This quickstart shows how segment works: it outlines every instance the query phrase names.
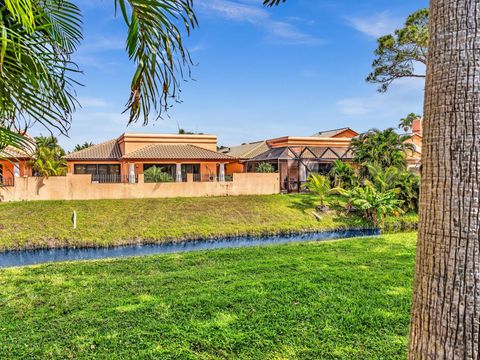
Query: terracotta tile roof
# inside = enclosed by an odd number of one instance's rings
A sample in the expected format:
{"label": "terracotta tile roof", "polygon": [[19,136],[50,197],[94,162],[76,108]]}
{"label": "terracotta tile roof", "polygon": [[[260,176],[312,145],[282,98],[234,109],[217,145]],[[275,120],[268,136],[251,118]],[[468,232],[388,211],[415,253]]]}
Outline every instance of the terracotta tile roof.
{"label": "terracotta tile roof", "polygon": [[79,151],[68,154],[64,158],[68,160],[119,160],[122,155],[116,138],[112,140],[99,144],[93,146]]}
{"label": "terracotta tile roof", "polygon": [[250,159],[255,157],[269,150],[270,148],[265,141],[260,141],[252,143],[244,144],[238,146],[230,147],[225,153],[231,156],[242,159]]}
{"label": "terracotta tile roof", "polygon": [[127,154],[123,156],[123,159],[181,159],[204,160],[234,160],[234,158],[226,154],[221,153],[209,150],[190,144],[152,144]]}
{"label": "terracotta tile roof", "polygon": [[344,128],[335,129],[323,131],[321,131],[315,134],[311,135],[311,137],[321,137],[330,138],[342,133],[343,132],[349,130],[350,130],[354,131],[348,127],[344,127]]}

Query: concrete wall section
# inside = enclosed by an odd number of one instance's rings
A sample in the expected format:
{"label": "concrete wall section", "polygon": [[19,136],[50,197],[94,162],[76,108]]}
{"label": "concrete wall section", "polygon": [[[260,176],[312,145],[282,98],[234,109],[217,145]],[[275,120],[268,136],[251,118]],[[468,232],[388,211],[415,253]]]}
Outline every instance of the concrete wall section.
{"label": "concrete wall section", "polygon": [[184,197],[226,196],[245,195],[264,195],[280,193],[278,174],[265,174],[243,173],[233,175],[233,182],[198,182],[168,183],[144,183],[143,175],[139,175],[139,181],[135,184],[124,183],[108,184],[92,184],[90,175],[78,175],[68,174],[67,176],[46,178],[22,177],[15,179],[15,186],[0,188],[0,201],[62,200],[120,199],[149,198]]}

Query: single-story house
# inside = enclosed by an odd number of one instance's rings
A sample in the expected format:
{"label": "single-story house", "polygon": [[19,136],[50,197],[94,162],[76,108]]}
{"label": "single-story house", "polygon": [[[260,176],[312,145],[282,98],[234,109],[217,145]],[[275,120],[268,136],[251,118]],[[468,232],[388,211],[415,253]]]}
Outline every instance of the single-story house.
{"label": "single-story house", "polygon": [[[273,169],[280,174],[281,189],[285,192],[298,191],[311,173],[327,174],[335,160],[339,159],[345,162],[352,162],[353,154],[350,148],[351,140],[360,134],[347,126],[344,128],[322,131],[306,137],[298,137],[288,136],[249,143],[231,147],[222,151],[226,154],[238,158],[238,162],[227,165],[236,171],[255,172],[261,163],[267,163],[272,165]],[[413,121],[411,137],[406,141],[414,144],[415,150],[407,154],[407,164],[409,170],[418,172],[420,167],[422,142],[422,119],[417,119]]]}
{"label": "single-story house", "polygon": [[93,182],[131,182],[136,181],[137,176],[152,166],[157,166],[170,175],[173,181],[186,181],[187,174],[192,174],[194,181],[211,181],[217,179],[224,180],[226,175],[231,175],[225,170],[228,164],[236,162],[235,158],[229,155],[217,152],[217,137],[212,135],[124,133],[119,137],[67,155],[65,157],[68,167],[68,172],[74,174],[91,174]]}
{"label": "single-story house", "polygon": [[352,160],[352,154],[350,150],[350,143],[352,138],[360,134],[349,128],[337,129],[319,132],[310,136],[300,137],[286,136],[227,148],[224,152],[239,159],[238,163],[230,166],[235,166],[237,171],[255,172],[261,163],[271,164],[274,170],[279,172],[282,191],[289,192],[300,190],[301,184],[305,182],[309,174],[313,172],[326,174],[329,170],[333,162],[337,159],[348,162]]}

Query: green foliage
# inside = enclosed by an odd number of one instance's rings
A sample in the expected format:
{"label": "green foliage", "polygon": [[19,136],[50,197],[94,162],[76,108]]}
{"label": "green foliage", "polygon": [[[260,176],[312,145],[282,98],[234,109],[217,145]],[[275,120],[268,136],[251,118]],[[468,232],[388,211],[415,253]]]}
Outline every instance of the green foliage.
{"label": "green foliage", "polygon": [[183,78],[185,70],[188,74],[192,63],[188,50],[184,47],[183,38],[184,33],[188,35],[197,24],[197,19],[193,10],[193,0],[115,0],[115,8],[119,9],[127,25],[127,54],[137,67],[132,79],[129,91],[130,95],[127,105],[127,109],[130,113],[130,124],[142,118],[143,124],[147,124],[152,110],[159,115],[168,108],[170,99],[178,99],[180,82],[178,77]]}
{"label": "green foliage", "polygon": [[[0,344],[1,357],[11,359],[209,359],[349,359],[354,360],[375,359],[406,360],[415,255],[416,234],[412,233],[330,242],[317,242],[236,249],[230,249],[93,261],[67,262],[0,270],[0,329],[5,333]],[[136,217],[131,222],[145,219]]]}
{"label": "green foliage", "polygon": [[259,164],[256,171],[259,173],[271,173],[275,172],[273,165],[272,165],[269,163],[263,162]]}
{"label": "green foliage", "polygon": [[[9,146],[13,148],[24,152],[28,155],[32,155],[35,150],[35,143],[31,139],[16,132],[6,128],[0,127],[0,151],[4,150]],[[0,160],[2,157],[0,154]]]}
{"label": "green foliage", "polygon": [[40,148],[47,148],[52,151],[55,160],[59,160],[60,159],[66,154],[64,150],[58,143],[58,139],[54,136],[37,136],[39,137],[35,137],[35,142],[37,147]]}
{"label": "green foliage", "polygon": [[392,34],[383,36],[378,39],[378,46],[375,52],[376,57],[372,65],[373,69],[372,73],[366,78],[368,82],[380,84],[379,91],[383,92],[387,91],[392,82],[399,78],[411,77],[424,78],[425,75],[416,71],[419,64],[425,66],[427,61],[427,50],[429,34],[428,31],[428,17],[429,13],[428,9],[422,9],[415,12],[408,17],[403,28],[397,30]]}
{"label": "green foliage", "polygon": [[419,208],[420,177],[413,173],[407,171],[403,171],[398,174],[396,186],[398,190],[397,198],[403,202],[402,207],[405,211],[411,211],[418,212]]}
{"label": "green foliage", "polygon": [[400,119],[399,123],[398,128],[403,128],[404,131],[407,132],[411,129],[412,129],[413,121],[419,118],[421,118],[421,116],[414,113],[410,113],[404,118]]}
{"label": "green foliage", "polygon": [[74,149],[72,150],[75,152],[89,148],[93,146],[94,146],[94,144],[93,142],[89,142],[85,141],[83,144],[79,144],[75,145]]}
{"label": "green foliage", "polygon": [[399,135],[391,128],[382,131],[373,129],[352,139],[351,146],[354,156],[354,162],[364,167],[368,164],[376,164],[383,168],[387,168],[393,166],[402,169],[406,169],[406,165],[407,151],[415,149],[411,143],[404,143],[409,139],[409,135]]}
{"label": "green foliage", "polygon": [[[75,87],[78,83],[74,76],[81,71],[71,59],[82,39],[81,25],[82,19],[80,9],[74,4],[66,0],[48,0],[37,2],[29,0],[6,0],[0,8],[0,129],[23,129],[32,123],[40,123],[50,130],[54,128],[65,134],[68,130],[72,114],[76,108]],[[190,56],[183,44],[183,39],[197,24],[192,0],[115,0],[115,9],[120,12],[127,26],[126,48],[129,57],[136,66],[128,92],[130,96],[125,109],[130,112],[129,124],[142,118],[145,125],[153,112],[159,116],[168,108],[170,99],[178,100],[180,79],[185,79],[192,63]]]}
{"label": "green foliage", "polygon": [[64,176],[67,172],[67,164],[63,157],[66,153],[58,143],[58,139],[53,136],[40,136],[35,138],[36,146],[36,150],[30,162],[34,176],[40,176],[44,177],[55,176]]}
{"label": "green foliage", "polygon": [[71,56],[75,51],[82,37],[81,30],[81,11],[72,3],[66,0],[48,0],[39,2],[28,0],[9,0],[4,2],[6,6],[0,6],[0,40],[1,44],[0,59],[0,127],[20,129],[26,128],[28,124],[35,122],[49,128],[55,128],[63,132],[67,131],[76,103],[73,87],[76,83],[73,77],[79,70],[71,61]]}
{"label": "green foliage", "polygon": [[165,172],[163,167],[152,166],[144,171],[144,181],[148,183],[170,182],[174,180],[172,176],[169,173]]}
{"label": "green foliage", "polygon": [[379,192],[383,192],[391,190],[395,191],[397,199],[402,201],[402,209],[405,211],[418,211],[419,191],[420,177],[406,170],[403,170],[395,167],[391,167],[384,169],[377,165],[371,164],[367,164],[368,174],[367,179],[365,182],[374,186]]}
{"label": "green foliage", "polygon": [[358,179],[355,171],[350,164],[344,162],[338,159],[333,162],[332,167],[329,174],[333,187],[340,187],[344,189],[349,189],[358,184]]}
{"label": "green foliage", "polygon": [[337,189],[340,194],[346,197],[347,200],[350,207],[363,213],[364,218],[371,222],[375,226],[382,225],[386,215],[398,215],[403,213],[401,207],[402,201],[397,199],[397,195],[395,190],[380,191],[374,186],[370,184],[367,184],[363,186],[359,186],[347,191],[341,189]]}
{"label": "green foliage", "polygon": [[58,156],[58,150],[52,149],[48,147],[38,147],[35,153],[33,158],[30,162],[33,172],[35,176],[47,177],[52,176],[62,176],[66,175],[67,171],[67,164],[65,160]]}
{"label": "green foliage", "polygon": [[302,187],[318,197],[320,201],[320,206],[324,206],[325,199],[331,188],[329,179],[325,176],[317,174],[310,174],[306,183]]}

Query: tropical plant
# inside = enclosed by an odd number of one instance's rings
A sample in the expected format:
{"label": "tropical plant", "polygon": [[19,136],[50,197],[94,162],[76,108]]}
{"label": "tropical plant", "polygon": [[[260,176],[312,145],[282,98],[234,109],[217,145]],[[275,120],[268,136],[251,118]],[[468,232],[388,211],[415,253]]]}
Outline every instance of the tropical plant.
{"label": "tropical plant", "polygon": [[[477,149],[480,142],[480,107],[471,105],[480,95],[478,76],[480,69],[480,23],[475,16],[480,6],[480,0],[430,0],[430,30],[428,47],[427,78],[424,107],[425,125],[423,137],[424,147],[429,150],[423,153],[422,168],[420,219],[409,343],[409,360],[430,358],[449,359],[453,358],[474,359],[479,357],[480,351],[479,330],[480,304],[480,292],[475,290],[480,282],[480,272],[476,270],[478,266],[478,224],[477,215],[480,211],[480,202],[472,200],[480,188],[478,173],[480,162]],[[286,0],[264,0],[265,5],[276,5]]]}
{"label": "tropical plant", "polygon": [[318,197],[320,202],[320,206],[324,208],[325,199],[331,188],[329,179],[325,176],[319,174],[311,173],[307,179],[306,183],[302,185],[302,188],[307,190]]}
{"label": "tropical plant", "polygon": [[273,165],[269,163],[263,162],[259,164],[256,171],[259,173],[271,173],[275,172]]}
{"label": "tropical plant", "polygon": [[413,121],[417,119],[421,118],[421,116],[414,113],[410,113],[405,117],[399,120],[398,128],[401,128],[405,131],[403,132],[408,132],[411,128],[412,130]]}
{"label": "tropical plant", "polygon": [[333,187],[340,187],[344,189],[349,189],[358,184],[358,179],[354,169],[351,165],[340,160],[336,159],[333,163],[331,168],[329,174]]}
{"label": "tropical plant", "polygon": [[32,167],[33,173],[36,176],[44,177],[55,176],[62,176],[66,175],[67,171],[67,164],[65,160],[61,158],[58,158],[58,154],[55,150],[48,147],[38,147],[30,163]]}
{"label": "tropical plant", "polygon": [[402,208],[406,211],[413,211],[417,212],[419,208],[420,177],[412,172],[407,171],[403,171],[398,174],[396,186],[398,190],[399,188],[397,198],[403,201]]}
{"label": "tropical plant", "polygon": [[396,167],[392,166],[384,169],[380,165],[376,164],[367,164],[366,167],[367,170],[366,173],[365,183],[373,185],[379,192],[384,192],[388,190],[396,189],[398,181],[399,174],[404,171]]}
{"label": "tropical plant", "polygon": [[391,190],[395,191],[397,199],[402,201],[402,209],[406,211],[418,211],[419,191],[419,186],[420,180],[419,176],[408,171],[400,169],[396,167],[391,167],[384,169],[377,165],[373,164],[367,164],[368,176],[364,183],[374,186],[379,192],[383,192]]}
{"label": "tropical plant", "polygon": [[148,183],[170,182],[173,182],[173,178],[169,173],[165,172],[163,167],[151,166],[153,167],[150,167],[144,171],[144,181]]}
{"label": "tropical plant", "polygon": [[394,166],[402,169],[406,168],[407,151],[414,150],[413,144],[405,142],[410,138],[408,135],[400,135],[395,132],[393,127],[382,131],[376,129],[372,129],[351,140],[351,148],[353,152],[354,162],[362,166],[369,164],[377,164],[384,168]]}
{"label": "tropical plant", "polygon": [[386,215],[398,215],[404,212],[401,208],[402,201],[397,199],[395,190],[380,191],[371,184],[368,184],[364,186],[358,186],[350,190],[336,189],[337,191],[347,199],[349,206],[363,213],[364,218],[371,222],[375,226],[382,225]]}
{"label": "tropical plant", "polygon": [[381,37],[377,40],[378,46],[375,52],[376,57],[372,65],[373,70],[366,79],[368,82],[380,84],[379,91],[383,92],[387,91],[392,82],[401,78],[426,78],[423,69],[427,62],[427,50],[429,34],[428,23],[429,9],[421,9],[408,16],[404,25],[401,29],[397,29],[393,34],[386,35]]}
{"label": "tropical plant", "polygon": [[55,136],[51,135],[53,136],[39,136],[34,138],[36,145],[37,148],[48,148],[52,153],[56,161],[60,159],[66,154],[63,148],[59,145],[58,140]]}
{"label": "tropical plant", "polygon": [[85,141],[83,144],[79,144],[75,145],[74,149],[72,150],[75,152],[89,148],[93,146],[94,146],[94,144],[93,142],[89,142]]}
{"label": "tropical plant", "polygon": [[[65,134],[68,130],[72,115],[77,105],[75,98],[75,87],[79,82],[74,78],[80,69],[71,59],[82,39],[80,8],[67,0],[47,0],[43,1],[21,0],[5,0],[0,5],[0,128],[18,132],[33,123],[44,125],[49,130],[54,128]],[[192,61],[182,39],[198,24],[193,9],[193,0],[114,0],[115,8],[120,12],[127,26],[126,48],[129,57],[137,67],[132,79],[125,111],[130,111],[129,124],[142,118],[145,125],[150,115],[155,112],[159,117],[169,106],[170,99],[178,100],[180,80],[185,78],[189,71]],[[21,142],[11,142],[11,146],[21,145]]]}

